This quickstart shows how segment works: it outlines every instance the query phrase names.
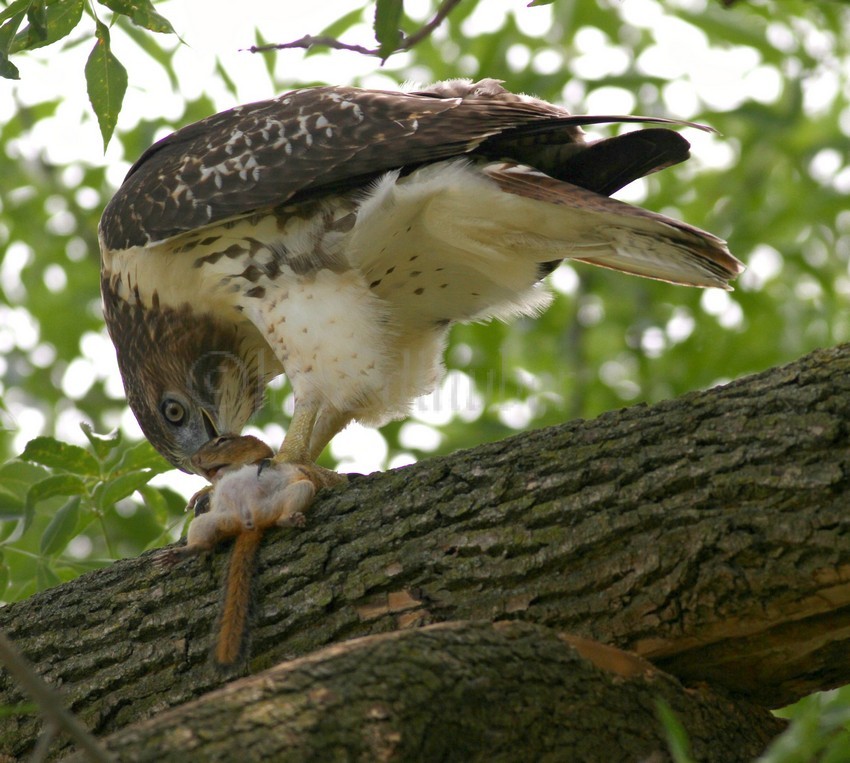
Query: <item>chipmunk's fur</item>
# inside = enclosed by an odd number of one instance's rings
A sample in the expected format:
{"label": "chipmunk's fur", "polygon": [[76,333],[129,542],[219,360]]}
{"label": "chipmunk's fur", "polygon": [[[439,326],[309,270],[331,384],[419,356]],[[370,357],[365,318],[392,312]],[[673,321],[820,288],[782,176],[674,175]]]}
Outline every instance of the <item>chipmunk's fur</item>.
{"label": "chipmunk's fur", "polygon": [[264,531],[273,526],[299,526],[304,524],[304,511],[312,501],[317,488],[306,472],[294,464],[277,464],[272,462],[273,451],[256,437],[227,434],[212,439],[192,456],[192,464],[213,483],[194,496],[189,506],[197,509],[208,501],[209,510],[196,516],[189,528],[186,546],[169,552],[165,560],[172,561],[183,556],[211,549],[224,538],[236,536],[225,584],[224,599],[215,659],[221,665],[233,664],[239,656],[244,638],[254,562]]}

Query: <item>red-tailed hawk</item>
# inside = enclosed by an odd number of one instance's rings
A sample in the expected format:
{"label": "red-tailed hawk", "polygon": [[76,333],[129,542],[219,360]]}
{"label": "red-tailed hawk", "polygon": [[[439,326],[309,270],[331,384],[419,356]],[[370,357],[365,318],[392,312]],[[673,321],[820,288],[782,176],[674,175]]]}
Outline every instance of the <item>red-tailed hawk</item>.
{"label": "red-tailed hawk", "polygon": [[150,442],[177,467],[190,471],[190,456],[215,434],[240,431],[261,402],[265,383],[283,372],[290,378],[296,409],[277,460],[312,464],[329,440],[353,419],[376,426],[405,414],[412,399],[433,389],[441,373],[443,347],[452,323],[538,312],[548,299],[541,281],[564,258],[685,285],[726,288],[742,268],[721,239],[687,224],[607,198],[626,183],[687,158],[689,143],[669,128],[650,128],[587,144],[579,125],[615,121],[667,121],[628,117],[573,116],[558,106],[507,91],[495,80],[444,82],[418,92],[390,92],[341,87],[308,88],[220,113],[181,129],[145,151],[103,213],[100,228],[104,312],[131,407]]}

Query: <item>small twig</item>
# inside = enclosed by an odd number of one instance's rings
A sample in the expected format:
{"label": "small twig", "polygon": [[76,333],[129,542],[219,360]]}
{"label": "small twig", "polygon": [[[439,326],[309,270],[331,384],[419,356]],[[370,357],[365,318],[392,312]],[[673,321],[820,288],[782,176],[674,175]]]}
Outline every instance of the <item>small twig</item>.
{"label": "small twig", "polygon": [[409,50],[421,41],[432,34],[435,29],[445,20],[450,13],[462,0],[444,0],[432,19],[415,32],[403,38],[396,50],[401,51]]}
{"label": "small twig", "polygon": [[58,729],[55,723],[51,720],[46,720],[42,731],[37,741],[36,746],[30,758],[28,763],[42,763],[48,759],[50,745],[57,734]]}
{"label": "small twig", "polygon": [[86,753],[90,760],[100,763],[112,763],[114,759],[97,740],[82,726],[78,720],[64,705],[60,694],[45,682],[12,643],[4,633],[0,632],[0,662],[4,663],[9,672],[18,683],[36,703],[47,721],[45,733],[52,736],[56,729],[61,729],[67,732],[78,747]]}
{"label": "small twig", "polygon": [[251,47],[243,50],[253,53],[295,48],[300,48],[307,49],[317,46],[322,46],[340,50],[346,50],[360,53],[364,55],[375,55],[378,49],[370,49],[362,46],[343,43],[335,38],[327,37],[315,37],[311,35],[305,35],[303,38],[286,43],[277,43]]}
{"label": "small twig", "polygon": [[[337,50],[344,50],[372,56],[381,55],[381,48],[367,48],[363,46],[349,44],[332,37],[317,37],[310,35],[306,35],[302,38],[286,43],[269,44],[260,46],[252,46],[244,50],[253,53],[296,48],[309,49],[313,47],[322,46]],[[412,34],[404,36],[390,54],[381,56],[384,60],[394,53],[409,50],[432,34],[435,29],[442,23],[461,0],[444,0],[436,12],[433,18]]]}

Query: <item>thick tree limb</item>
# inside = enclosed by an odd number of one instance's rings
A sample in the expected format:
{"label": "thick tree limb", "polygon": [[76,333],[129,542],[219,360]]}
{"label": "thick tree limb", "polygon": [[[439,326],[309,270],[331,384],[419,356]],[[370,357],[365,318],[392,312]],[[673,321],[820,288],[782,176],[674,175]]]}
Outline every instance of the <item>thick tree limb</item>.
{"label": "thick tree limb", "polygon": [[[261,555],[250,669],[256,671],[353,637],[449,620],[523,620],[633,650],[687,682],[704,681],[767,706],[781,705],[813,690],[850,682],[850,515],[847,510],[850,400],[850,346],[842,346],[727,386],[649,407],[641,406],[533,433],[357,481],[319,497],[305,530],[271,533]],[[212,669],[208,658],[226,553],[212,558],[186,561],[162,577],[146,557],[122,562],[0,611],[0,624],[48,680],[59,682],[83,723],[101,735],[194,698],[228,679]],[[0,750],[17,754],[30,745],[37,729],[32,718],[2,724]],[[0,681],[0,702],[17,703],[21,696],[5,675]]]}
{"label": "thick tree limb", "polygon": [[232,760],[496,761],[551,760],[592,762],[666,760],[667,745],[654,703],[664,700],[687,726],[697,760],[752,761],[785,724],[763,709],[719,697],[708,690],[686,691],[679,682],[632,655],[596,645],[582,645],[592,659],[584,658],[549,629],[522,623],[454,623],[355,639],[276,667],[125,730],[105,741],[122,763],[141,761]]}
{"label": "thick tree limb", "polygon": [[[46,728],[51,739],[55,732],[61,731],[68,734],[78,747],[84,751],[85,758],[92,763],[111,763],[112,759],[98,742],[86,729],[81,726],[76,717],[69,713],[60,694],[42,680],[4,634],[0,631],[0,661],[14,680],[37,704],[46,721]],[[44,744],[43,737],[38,743]],[[46,747],[50,743],[49,738]]]}

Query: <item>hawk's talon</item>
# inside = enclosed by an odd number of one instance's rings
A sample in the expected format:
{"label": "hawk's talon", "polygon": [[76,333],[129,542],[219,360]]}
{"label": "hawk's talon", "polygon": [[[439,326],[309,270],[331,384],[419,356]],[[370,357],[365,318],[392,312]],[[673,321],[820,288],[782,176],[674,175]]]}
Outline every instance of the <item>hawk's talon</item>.
{"label": "hawk's talon", "polygon": [[210,494],[213,488],[212,485],[208,485],[195,493],[189,500],[185,509],[186,512],[192,511],[195,517],[207,513],[210,509]]}

